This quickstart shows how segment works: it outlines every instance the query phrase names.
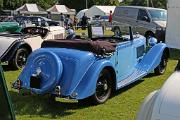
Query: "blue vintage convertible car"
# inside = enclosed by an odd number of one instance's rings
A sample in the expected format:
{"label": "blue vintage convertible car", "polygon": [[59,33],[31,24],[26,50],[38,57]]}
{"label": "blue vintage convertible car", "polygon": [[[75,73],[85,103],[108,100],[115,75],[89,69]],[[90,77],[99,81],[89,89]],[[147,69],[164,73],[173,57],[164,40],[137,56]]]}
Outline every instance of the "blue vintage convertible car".
{"label": "blue vintage convertible car", "polygon": [[165,71],[169,55],[169,51],[165,43],[158,43],[153,46],[149,49],[147,49],[146,44],[146,38],[140,35],[135,35],[134,38],[128,36],[120,38],[110,37],[104,37],[96,38],[89,40],[58,40],[44,41],[41,48],[32,53],[29,57],[26,65],[22,72],[18,78],[13,84],[14,88],[21,89],[21,88],[30,90],[33,94],[44,94],[49,93],[57,97],[64,97],[81,101],[88,101],[96,104],[103,103],[108,99],[112,92],[128,85],[136,81],[145,76],[149,73],[153,71],[157,74],[163,74]]}

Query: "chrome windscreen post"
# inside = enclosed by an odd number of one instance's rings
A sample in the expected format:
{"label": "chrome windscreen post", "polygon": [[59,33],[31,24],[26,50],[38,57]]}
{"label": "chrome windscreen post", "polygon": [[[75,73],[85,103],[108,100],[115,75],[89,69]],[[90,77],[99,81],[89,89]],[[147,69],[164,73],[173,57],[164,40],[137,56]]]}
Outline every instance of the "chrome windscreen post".
{"label": "chrome windscreen post", "polygon": [[132,28],[133,27],[129,26],[129,31],[130,39],[131,41],[135,38],[133,38],[133,33]]}

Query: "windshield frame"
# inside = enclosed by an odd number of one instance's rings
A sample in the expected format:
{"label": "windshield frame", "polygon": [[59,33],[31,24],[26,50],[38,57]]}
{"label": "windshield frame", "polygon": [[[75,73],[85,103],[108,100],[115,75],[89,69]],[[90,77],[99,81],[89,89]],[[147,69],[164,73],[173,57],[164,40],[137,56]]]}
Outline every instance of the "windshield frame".
{"label": "windshield frame", "polygon": [[[148,9],[148,12],[150,16],[152,21],[167,21],[167,10],[161,9]],[[160,16],[160,14],[161,14],[161,15]],[[157,16],[158,16],[158,17],[157,18]]]}

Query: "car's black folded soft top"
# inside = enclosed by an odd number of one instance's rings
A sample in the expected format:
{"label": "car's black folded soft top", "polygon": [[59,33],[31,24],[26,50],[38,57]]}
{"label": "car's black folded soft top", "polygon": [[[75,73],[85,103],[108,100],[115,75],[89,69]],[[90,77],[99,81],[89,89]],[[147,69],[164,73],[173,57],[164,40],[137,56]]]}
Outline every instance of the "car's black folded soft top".
{"label": "car's black folded soft top", "polygon": [[109,53],[115,52],[116,47],[116,43],[112,43],[107,41],[98,40],[94,41],[88,40],[46,40],[48,41],[44,41],[41,46],[43,48],[51,47],[64,48],[79,49],[77,50],[89,51],[94,53],[98,55],[103,55]]}

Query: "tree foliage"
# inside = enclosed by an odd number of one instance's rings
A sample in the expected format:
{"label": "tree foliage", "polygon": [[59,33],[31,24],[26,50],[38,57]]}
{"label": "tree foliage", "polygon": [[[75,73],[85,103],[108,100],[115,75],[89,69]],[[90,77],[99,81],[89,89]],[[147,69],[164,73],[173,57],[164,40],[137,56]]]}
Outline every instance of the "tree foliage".
{"label": "tree foliage", "polygon": [[119,4],[118,0],[63,0],[59,0],[59,4],[63,4],[69,7],[70,8],[77,9],[81,10],[79,9],[85,9],[86,7],[86,1],[87,1],[88,8],[89,8],[94,5],[119,5]]}
{"label": "tree foliage", "polygon": [[[88,9],[89,8],[94,5],[119,5],[118,0],[5,0],[0,0],[0,8],[5,9],[15,9],[21,6],[26,3],[35,3],[45,9],[49,8],[50,7],[55,4],[63,4],[69,7],[70,8],[76,9],[78,10],[87,8],[86,7],[86,1],[87,1],[88,5]],[[166,8],[166,0],[150,0],[147,2],[149,0],[124,0],[124,2],[120,3],[120,5],[130,5],[147,6],[148,3],[149,3],[149,6],[164,8]]]}
{"label": "tree foliage", "polygon": [[12,10],[17,8],[21,6],[26,3],[35,3],[45,9],[49,8],[50,7],[58,2],[58,0],[0,0],[0,2],[1,8],[6,9],[12,9]]}
{"label": "tree foliage", "polygon": [[123,4],[122,2],[121,5],[132,5],[143,6],[147,6],[161,8],[166,8],[167,0],[124,0]]}

